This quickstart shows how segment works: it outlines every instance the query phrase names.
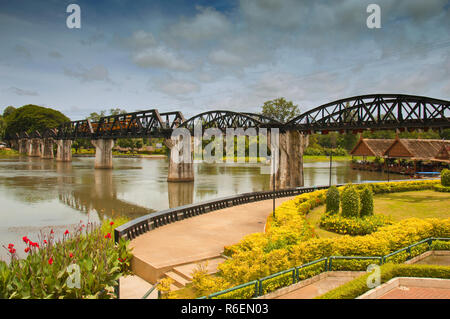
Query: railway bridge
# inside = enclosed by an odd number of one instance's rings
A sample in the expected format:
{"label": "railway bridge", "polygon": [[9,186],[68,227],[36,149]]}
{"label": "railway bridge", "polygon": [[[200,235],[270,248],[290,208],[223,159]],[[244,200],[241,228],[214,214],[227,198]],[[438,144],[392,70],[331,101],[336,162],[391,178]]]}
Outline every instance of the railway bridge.
{"label": "railway bridge", "polygon": [[450,101],[421,96],[397,94],[371,94],[345,98],[321,105],[303,113],[286,123],[282,123],[272,118],[258,114],[223,110],[215,110],[202,113],[187,119],[178,111],[161,113],[156,109],[102,117],[96,122],[92,122],[87,119],[63,123],[59,127],[40,132],[21,132],[7,138],[12,146],[27,155],[50,159],[54,158],[53,145],[57,144],[56,161],[72,161],[71,142],[76,139],[89,139],[96,148],[95,159],[95,168],[111,169],[113,165],[112,158],[112,150],[115,140],[121,138],[136,138],[151,137],[164,138],[165,144],[170,150],[168,182],[188,182],[194,180],[194,173],[191,147],[189,153],[181,155],[173,134],[178,127],[194,136],[196,127],[200,122],[202,131],[212,128],[225,132],[229,129],[254,129],[258,131],[264,129],[269,132],[268,138],[274,140],[275,135],[270,133],[275,129],[279,132],[276,144],[268,143],[277,147],[278,151],[271,151],[272,160],[276,159],[279,164],[277,170],[272,170],[277,189],[303,186],[303,154],[308,142],[308,135],[315,133],[327,134],[333,131],[341,133],[361,133],[366,130],[396,130],[401,131],[426,130],[441,130],[450,127]]}

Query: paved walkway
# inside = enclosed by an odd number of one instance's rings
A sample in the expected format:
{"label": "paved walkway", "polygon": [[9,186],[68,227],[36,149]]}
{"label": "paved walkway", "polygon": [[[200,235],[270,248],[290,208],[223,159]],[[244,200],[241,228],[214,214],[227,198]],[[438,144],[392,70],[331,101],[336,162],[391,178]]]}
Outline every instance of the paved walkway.
{"label": "paved walkway", "polygon": [[[132,240],[130,245],[133,249],[133,259],[132,266],[135,273],[149,282],[154,283],[156,278],[160,277],[163,273],[177,265],[205,260],[219,256],[223,251],[225,246],[237,243],[246,235],[257,232],[263,232],[267,217],[272,213],[272,200],[265,200],[222,209],[166,225],[146,233]],[[276,206],[295,197],[287,197],[276,199]]]}
{"label": "paved walkway", "polygon": [[415,287],[399,287],[393,289],[382,296],[378,299],[450,299],[450,289],[440,288]]}
{"label": "paved walkway", "polygon": [[340,286],[364,274],[364,272],[346,272],[346,275],[330,274],[326,277],[303,287],[285,294],[283,294],[273,299],[312,299]]}

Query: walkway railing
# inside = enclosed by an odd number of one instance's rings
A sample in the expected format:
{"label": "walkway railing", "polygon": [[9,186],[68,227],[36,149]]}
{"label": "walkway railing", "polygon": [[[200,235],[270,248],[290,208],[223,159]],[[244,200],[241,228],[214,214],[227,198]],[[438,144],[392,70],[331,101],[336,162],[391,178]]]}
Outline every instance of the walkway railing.
{"label": "walkway railing", "polygon": [[302,187],[272,191],[265,191],[239,194],[208,201],[181,206],[174,208],[148,214],[133,220],[114,229],[114,236],[116,244],[122,238],[131,240],[147,232],[164,225],[213,211],[244,204],[259,201],[298,195],[311,192],[322,189],[327,189],[329,186],[318,186],[314,187]]}
{"label": "walkway railing", "polygon": [[[450,238],[428,238],[393,252],[384,256],[330,256],[319,259],[300,266],[295,267],[237,286],[205,296],[197,299],[241,299],[256,298],[284,287],[288,286],[317,275],[323,272],[337,270],[356,270],[365,271],[368,265],[375,263],[379,265],[389,262],[402,263],[431,249],[432,241],[449,241]],[[346,264],[338,261],[361,261],[352,269]]]}

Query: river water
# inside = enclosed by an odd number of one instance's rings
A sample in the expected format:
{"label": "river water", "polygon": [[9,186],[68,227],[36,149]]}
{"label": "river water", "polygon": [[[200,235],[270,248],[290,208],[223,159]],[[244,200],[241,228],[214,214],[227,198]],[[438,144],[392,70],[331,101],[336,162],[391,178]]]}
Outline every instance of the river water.
{"label": "river water", "polygon": [[[156,211],[196,202],[247,192],[269,190],[269,175],[261,174],[261,164],[195,164],[195,183],[167,183],[168,160],[161,158],[115,158],[113,164],[115,169],[109,170],[94,169],[94,158],[74,158],[70,164],[30,157],[15,157],[13,158],[0,158],[0,246],[14,243],[20,256],[24,256],[22,237],[27,236],[35,242],[41,231],[48,232],[52,229],[59,235],[66,229],[72,230],[77,224],[123,215],[134,218]],[[386,180],[387,176],[377,172],[368,172],[352,170],[348,162],[333,162],[332,183],[357,182],[367,180]],[[329,184],[329,162],[324,162],[304,163],[305,186],[324,185]],[[6,250],[0,247],[0,259],[6,260],[8,255]],[[402,179],[403,175],[395,175],[395,179]]]}

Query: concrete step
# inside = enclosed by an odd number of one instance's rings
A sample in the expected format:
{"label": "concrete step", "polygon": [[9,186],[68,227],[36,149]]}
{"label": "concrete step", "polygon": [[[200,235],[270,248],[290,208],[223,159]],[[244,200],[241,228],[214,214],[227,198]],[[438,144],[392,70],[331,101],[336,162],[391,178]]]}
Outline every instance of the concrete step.
{"label": "concrete step", "polygon": [[203,261],[192,263],[187,264],[174,267],[172,271],[190,282],[193,279],[192,276],[194,272],[195,271],[201,267],[206,267],[208,275],[209,274],[213,274],[217,272],[217,267],[218,265],[226,260],[225,258],[218,256],[219,257],[212,258],[205,261]]}
{"label": "concrete step", "polygon": [[[120,278],[120,299],[141,299],[152,287],[152,285],[144,280],[138,276],[134,275],[130,275],[128,276]],[[147,299],[157,299],[157,289],[155,289]]]}
{"label": "concrete step", "polygon": [[165,274],[165,275],[170,278],[174,280],[173,286],[174,285],[179,288],[184,287],[188,282],[189,284],[189,280],[188,280],[176,273],[172,271],[170,271]]}

